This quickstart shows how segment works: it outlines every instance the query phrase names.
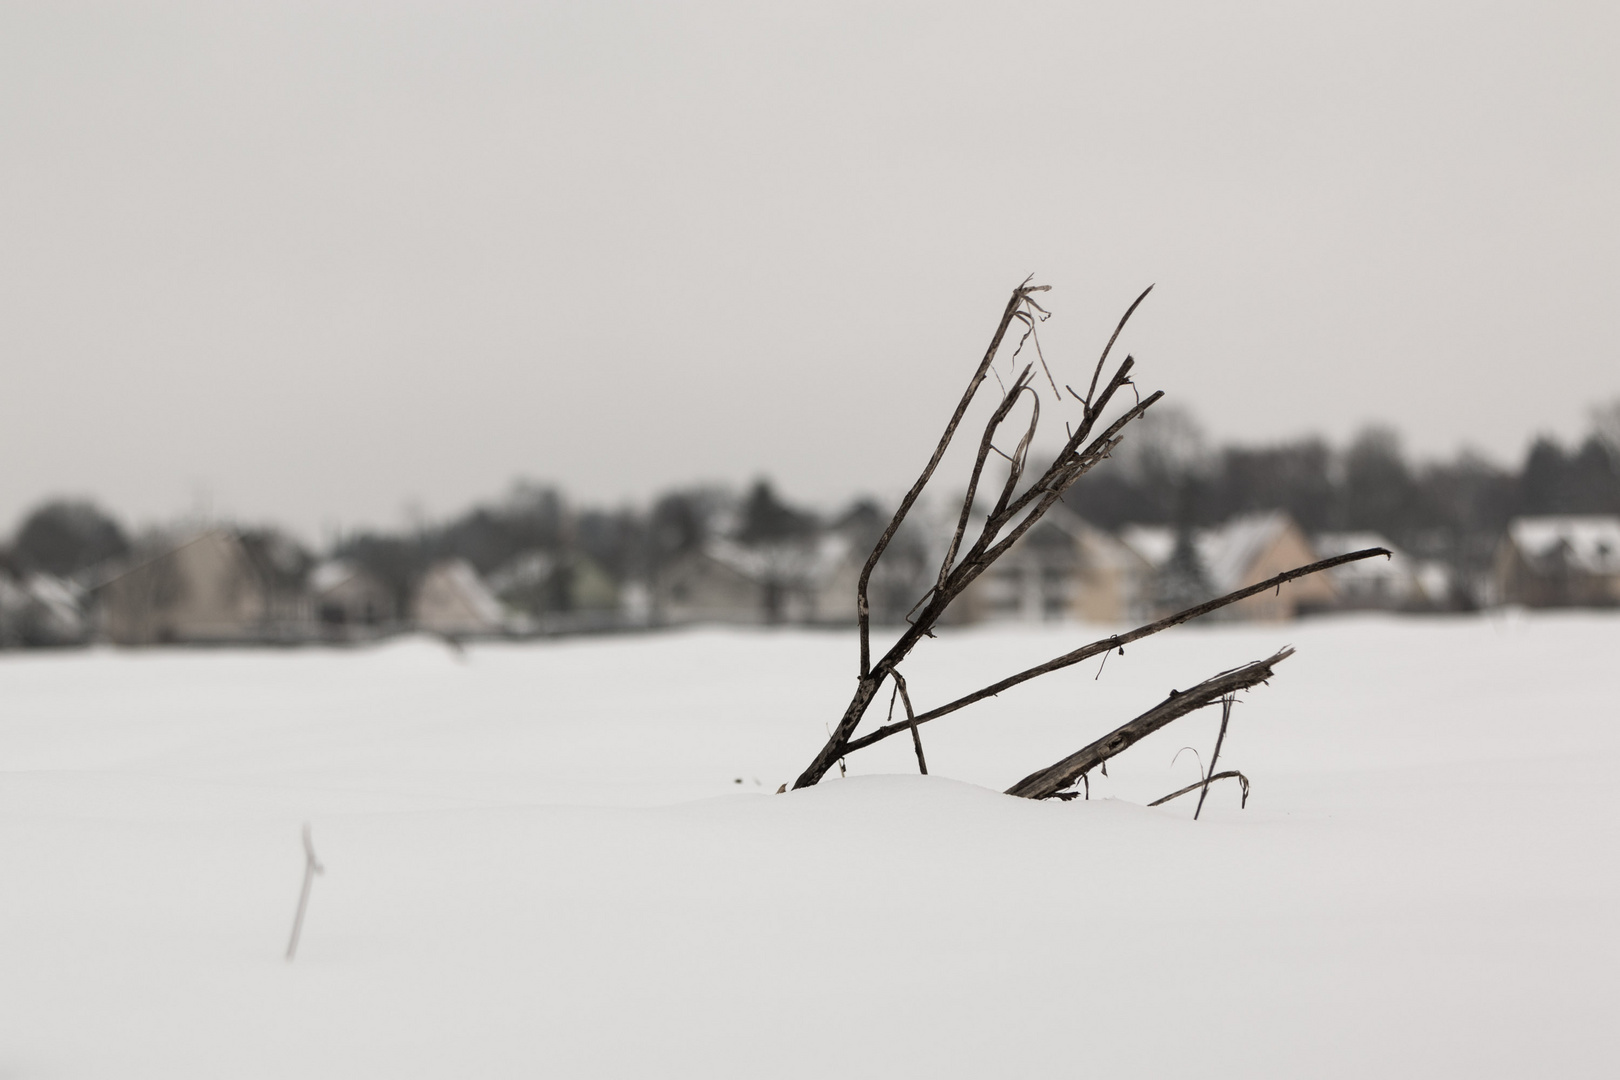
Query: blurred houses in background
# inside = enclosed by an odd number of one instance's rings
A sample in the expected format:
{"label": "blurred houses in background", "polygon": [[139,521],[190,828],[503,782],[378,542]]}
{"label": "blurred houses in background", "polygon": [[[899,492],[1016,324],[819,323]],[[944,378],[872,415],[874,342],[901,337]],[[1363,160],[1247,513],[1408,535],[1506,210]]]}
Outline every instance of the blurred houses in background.
{"label": "blurred houses in background", "polygon": [[65,646],[85,643],[92,633],[83,590],[71,581],[43,572],[20,572],[14,567],[0,560],[0,648]]}
{"label": "blurred houses in background", "polygon": [[1620,516],[1562,515],[1517,518],[1511,522],[1498,548],[1494,569],[1495,598],[1500,602],[1535,607],[1613,607],[1620,604]]}
{"label": "blurred houses in background", "polygon": [[1379,546],[1391,552],[1390,557],[1362,560],[1335,568],[1327,573],[1339,593],[1334,608],[1341,610],[1431,611],[1444,609],[1453,591],[1452,575],[1444,563],[1417,561],[1387,538],[1376,532],[1324,532],[1313,539],[1316,556],[1323,559]]}
{"label": "blurred houses in background", "polygon": [[[350,642],[413,629],[458,638],[620,631],[695,623],[847,626],[855,620],[855,582],[892,511],[868,498],[826,517],[792,505],[762,479],[740,494],[710,486],[668,491],[641,508],[572,507],[555,488],[525,483],[440,525],[351,533],[316,554],[278,530],[192,525],[131,539],[111,516],[83,499],[52,499],[28,513],[0,552],[0,647],[65,646],[100,640],[121,644]],[[1515,473],[1465,453],[1448,462],[1411,465],[1393,432],[1372,427],[1337,452],[1316,438],[1277,446],[1208,448],[1189,417],[1161,407],[1150,411],[1125,443],[962,595],[947,617],[953,622],[1076,620],[1114,625],[1147,621],[1320,558],[1368,547],[1387,547],[1393,556],[1348,565],[1233,605],[1218,618],[1274,620],[1332,611],[1467,611],[1486,605],[1613,607],[1620,603],[1620,402],[1594,413],[1593,433],[1574,449],[1537,439]],[[899,625],[928,594],[960,510],[942,495],[915,508],[872,573],[868,593],[874,625]]]}
{"label": "blurred houses in background", "polygon": [[748,545],[720,536],[670,562],[660,573],[654,603],[661,623],[674,625],[698,622],[770,625],[852,624],[855,620],[856,580],[860,567],[846,537],[832,534],[788,542]]}
{"label": "blurred houses in background", "polygon": [[628,595],[621,595],[620,583],[590,555],[579,551],[555,553],[533,549],[510,560],[487,576],[488,587],[510,613],[512,627],[519,632],[561,633],[620,629],[634,620]]}
{"label": "blurred houses in background", "polygon": [[1280,590],[1248,598],[1211,616],[1222,619],[1277,621],[1315,613],[1354,610],[1429,611],[1445,609],[1452,591],[1451,575],[1443,564],[1417,562],[1377,532],[1339,532],[1307,537],[1287,513],[1280,511],[1243,515],[1214,527],[1182,530],[1169,526],[1127,526],[1114,535],[1086,523],[1073,514],[1056,508],[988,571],[963,598],[977,619],[1033,621],[1066,618],[1105,623],[1147,621],[1249,586],[1306,563],[1372,547],[1390,549],[1392,558],[1360,561],[1287,584]]}
{"label": "blurred houses in background", "polygon": [[[1071,512],[1056,508],[974,584],[970,609],[978,618],[1028,621],[1069,618],[1108,623],[1150,620],[1255,583],[1318,558],[1310,543],[1290,517],[1281,511],[1243,516],[1213,528],[1180,530],[1167,526],[1128,526],[1115,535],[1090,525]],[[1278,592],[1250,597],[1218,613],[1222,619],[1278,620],[1334,608],[1340,595],[1330,578],[1315,576],[1292,583]]]}
{"label": "blurred houses in background", "polygon": [[[768,483],[757,483],[740,506],[716,514],[706,539],[674,554],[655,569],[652,596],[653,619],[662,626],[703,622],[745,625],[850,625],[856,620],[856,582],[872,544],[887,522],[878,523],[875,507],[863,505],[826,527],[811,514],[783,505]],[[908,587],[896,594],[894,568],[914,564],[904,540],[887,575],[873,584],[868,594],[877,596],[882,620],[889,618],[890,597],[909,594]]]}
{"label": "blurred houses in background", "polygon": [[331,559],[317,565],[310,571],[307,584],[321,635],[332,639],[362,639],[377,636],[397,629],[400,621],[393,592],[377,576],[351,560]]}
{"label": "blurred houses in background", "polygon": [[45,647],[83,644],[94,635],[89,613],[92,605],[85,587],[84,572],[128,551],[128,542],[117,522],[86,500],[60,499],[44,502],[22,521],[9,548],[0,547],[0,647]]}
{"label": "blurred houses in background", "polygon": [[[1154,578],[1145,592],[1149,602],[1141,616],[1158,617],[1249,586],[1319,558],[1309,540],[1288,512],[1274,510],[1242,515],[1215,526],[1196,530],[1143,527],[1130,527],[1122,532],[1125,542],[1151,566]],[[1216,617],[1228,619],[1276,621],[1332,609],[1338,601],[1338,590],[1330,577],[1315,575],[1288,584],[1284,588],[1249,597],[1219,612]]]}
{"label": "blurred houses in background", "polygon": [[[1138,550],[1115,536],[1091,526],[1061,505],[1056,505],[972,585],[959,600],[967,619],[1038,621],[1070,618],[1109,623],[1129,620],[1148,608],[1147,594],[1154,568]],[[976,535],[983,519],[970,523],[970,535]]]}
{"label": "blurred houses in background", "polygon": [[168,643],[203,644],[308,640],[315,636],[314,604],[305,583],[311,559],[295,542],[272,532],[239,533],[213,527],[179,540],[157,540],[109,565],[91,590],[97,602],[101,631],[110,642],[125,645]]}
{"label": "blurred houses in background", "polygon": [[447,559],[429,568],[417,588],[411,610],[411,623],[417,629],[452,638],[499,636],[512,628],[509,614],[469,562],[462,559]]}

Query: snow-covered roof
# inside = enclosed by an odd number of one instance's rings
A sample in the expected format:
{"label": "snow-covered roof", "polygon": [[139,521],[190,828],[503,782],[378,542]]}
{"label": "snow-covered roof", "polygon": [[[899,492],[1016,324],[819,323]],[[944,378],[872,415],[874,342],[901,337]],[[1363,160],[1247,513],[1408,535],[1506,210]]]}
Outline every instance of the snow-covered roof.
{"label": "snow-covered roof", "polygon": [[1162,567],[1169,559],[1175,546],[1175,531],[1166,526],[1127,525],[1119,531],[1119,539],[1152,567]]}
{"label": "snow-covered roof", "polygon": [[477,632],[502,629],[505,625],[505,611],[468,561],[458,558],[439,562],[428,571],[418,589],[416,618],[425,628],[445,632]]}
{"label": "snow-covered roof", "polygon": [[[1211,584],[1222,593],[1243,587],[1245,577],[1258,559],[1290,526],[1291,520],[1284,511],[1276,510],[1238,516],[1217,527],[1198,530],[1194,536],[1195,549]],[[1177,533],[1172,527],[1131,525],[1120,529],[1119,540],[1155,569],[1164,567],[1173,555]]]}
{"label": "snow-covered roof", "polygon": [[557,570],[557,559],[550,553],[538,549],[519,554],[492,572],[487,579],[488,587],[498,595],[506,594],[518,589],[535,587],[546,581]]}
{"label": "snow-covered roof", "polygon": [[848,537],[838,533],[828,532],[808,543],[799,542],[753,545],[745,545],[726,538],[715,538],[704,544],[704,554],[742,576],[755,581],[778,580],[796,580],[817,581],[832,574],[849,553],[852,545]]}
{"label": "snow-covered roof", "polygon": [[1289,517],[1281,511],[1268,511],[1235,518],[1218,527],[1200,532],[1195,540],[1199,556],[1213,585],[1222,593],[1242,587],[1245,574],[1261,555],[1288,527]]}
{"label": "snow-covered roof", "polygon": [[51,605],[76,609],[82,600],[81,590],[77,589],[72,582],[51,574],[41,573],[32,573],[25,579],[24,586],[38,601]]}
{"label": "snow-covered roof", "polygon": [[328,592],[355,577],[359,570],[355,564],[346,560],[330,560],[319,564],[310,572],[309,585],[312,592],[318,595]]}
{"label": "snow-covered roof", "polygon": [[1409,577],[1416,572],[1410,559],[1383,535],[1370,531],[1352,531],[1348,532],[1330,532],[1317,534],[1312,545],[1318,558],[1324,559],[1379,546],[1391,552],[1390,558],[1379,557],[1364,559],[1333,568],[1330,572],[1337,579],[1367,579],[1381,577]]}
{"label": "snow-covered roof", "polygon": [[1511,540],[1526,557],[1535,561],[1561,555],[1570,566],[1588,573],[1603,574],[1620,574],[1620,516],[1582,515],[1560,515],[1556,516],[1521,517],[1511,522],[1508,530]]}

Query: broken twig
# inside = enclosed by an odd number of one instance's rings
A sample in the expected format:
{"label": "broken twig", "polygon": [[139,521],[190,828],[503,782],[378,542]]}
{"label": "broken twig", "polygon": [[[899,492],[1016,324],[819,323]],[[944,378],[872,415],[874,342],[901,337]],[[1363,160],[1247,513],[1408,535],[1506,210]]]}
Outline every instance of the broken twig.
{"label": "broken twig", "polygon": [[[1235,695],[1229,694],[1222,701],[1222,715],[1216,743],[1212,753],[1211,761],[1208,771],[1213,774],[1227,730],[1232,708],[1235,703]],[[1204,788],[1200,796],[1194,815],[1194,821],[1198,819],[1207,794],[1209,780],[1206,780]],[[1244,784],[1245,793],[1244,800],[1246,804],[1247,783],[1245,779]]]}
{"label": "broken twig", "polygon": [[[891,676],[895,682],[896,688],[904,706],[910,727],[921,775],[928,775],[928,770],[920,737],[916,726],[913,708],[908,693],[905,680],[898,671],[892,671]],[[891,713],[893,703],[891,699]]]}
{"label": "broken twig", "polygon": [[324,873],[324,868],[317,859],[313,846],[310,825],[305,823],[302,830],[302,840],[306,857],[304,878],[291,935],[286,954],[286,960],[290,962],[294,959],[299,942],[303,923],[311,890],[312,882],[315,875]]}

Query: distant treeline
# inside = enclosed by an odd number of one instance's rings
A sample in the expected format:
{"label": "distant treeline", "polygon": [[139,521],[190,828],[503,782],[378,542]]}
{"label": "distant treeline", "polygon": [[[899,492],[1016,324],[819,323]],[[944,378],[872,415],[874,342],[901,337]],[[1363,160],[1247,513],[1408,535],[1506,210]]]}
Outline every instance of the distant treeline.
{"label": "distant treeline", "polygon": [[[1417,555],[1450,563],[1466,581],[1480,576],[1508,521],[1518,515],[1568,513],[1620,514],[1620,406],[1619,402],[1595,413],[1592,432],[1572,448],[1548,437],[1535,440],[1517,469],[1504,469],[1469,453],[1448,461],[1412,462],[1390,428],[1369,428],[1340,450],[1315,437],[1273,446],[1208,448],[1188,416],[1165,409],[1150,414],[1116,455],[1071,490],[1064,501],[1083,518],[1106,529],[1130,523],[1209,526],[1246,512],[1283,508],[1307,531],[1374,530]],[[536,594],[524,605],[536,611],[571,611],[574,570],[623,582],[654,577],[659,567],[719,534],[744,543],[806,536],[828,525],[871,538],[881,529],[886,511],[873,498],[859,499],[828,516],[784,503],[768,481],[758,481],[740,498],[714,486],[667,491],[644,506],[609,509],[571,504],[557,488],[529,484],[441,524],[400,530],[368,529],[340,538],[327,552],[296,550],[296,559],[313,564],[320,557],[346,558],[363,565],[397,594],[402,609],[416,580],[433,562],[461,557],[484,575],[495,574],[523,556],[547,552],[554,566],[535,577]],[[65,578],[81,577],[136,548],[137,540],[111,515],[87,501],[51,500],[25,516],[0,554],[0,569],[18,575],[39,571]]]}

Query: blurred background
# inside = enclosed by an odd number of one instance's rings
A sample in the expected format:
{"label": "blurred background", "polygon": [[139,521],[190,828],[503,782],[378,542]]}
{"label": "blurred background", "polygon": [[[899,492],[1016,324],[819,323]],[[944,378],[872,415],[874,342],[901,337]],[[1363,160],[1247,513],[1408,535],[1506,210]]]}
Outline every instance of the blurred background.
{"label": "blurred background", "polygon": [[[1257,619],[1369,606],[1430,613],[1502,604],[1620,604],[1620,353],[1612,303],[1620,282],[1618,15],[1607,5],[1365,4],[1333,11],[1288,5],[612,4],[11,4],[0,9],[0,643],[355,639],[415,626],[454,636],[541,634],[705,621],[847,624],[854,570],[936,438],[1012,287],[1031,273],[1052,286],[1041,344],[1060,381],[1084,379],[1120,313],[1147,283],[1157,284],[1119,344],[1167,401],[964,606],[962,619],[1130,619],[1244,582],[1279,562],[1381,542],[1400,555],[1244,613]],[[919,594],[965,476],[953,458],[881,583],[880,618],[897,621]]]}

